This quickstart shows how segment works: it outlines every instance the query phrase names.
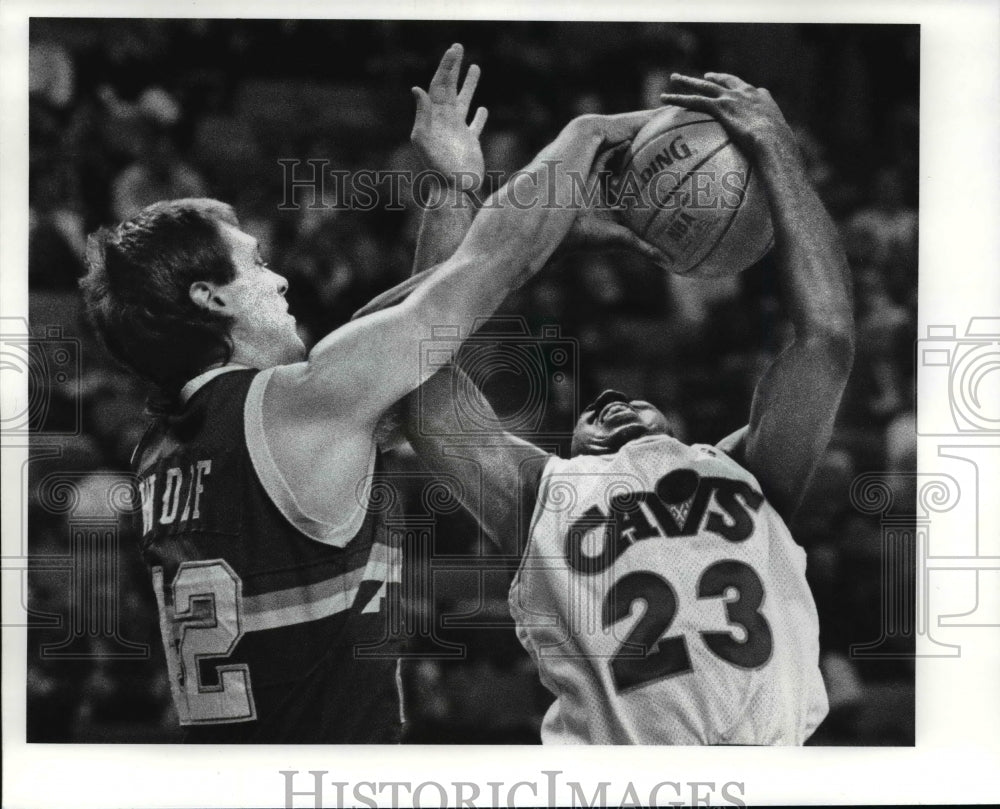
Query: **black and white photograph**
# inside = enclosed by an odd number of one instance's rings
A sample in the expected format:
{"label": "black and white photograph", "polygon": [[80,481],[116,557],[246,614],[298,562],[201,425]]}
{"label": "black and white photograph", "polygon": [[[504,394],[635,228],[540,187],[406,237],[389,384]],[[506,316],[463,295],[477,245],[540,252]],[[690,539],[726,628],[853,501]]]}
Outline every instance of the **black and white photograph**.
{"label": "black and white photograph", "polygon": [[[609,20],[563,17],[414,19],[371,11],[236,9],[75,15],[65,7],[4,18],[4,40],[20,43],[19,67],[3,77],[6,108],[23,107],[16,151],[5,142],[3,284],[20,277],[2,318],[4,490],[4,738],[27,751],[151,769],[169,760],[176,781],[147,805],[395,806],[694,805],[887,801],[907,768],[934,747],[932,730],[970,745],[961,765],[976,773],[996,762],[995,689],[975,691],[998,659],[997,451],[1000,447],[1000,307],[986,279],[995,276],[996,151],[997,79],[980,123],[955,91],[951,136],[930,56],[945,38],[918,16],[805,19],[643,11]],[[140,805],[126,773],[109,800],[92,784],[82,805]],[[950,697],[978,706],[965,735],[948,725]],[[880,765],[893,774],[867,794],[847,768]],[[836,766],[844,783],[817,790],[800,772]],[[20,785],[10,806],[59,804]],[[985,154],[941,161],[958,136]],[[258,790],[232,786],[240,767],[253,768]],[[984,779],[951,802],[990,794]],[[211,768],[199,793],[193,767]]]}

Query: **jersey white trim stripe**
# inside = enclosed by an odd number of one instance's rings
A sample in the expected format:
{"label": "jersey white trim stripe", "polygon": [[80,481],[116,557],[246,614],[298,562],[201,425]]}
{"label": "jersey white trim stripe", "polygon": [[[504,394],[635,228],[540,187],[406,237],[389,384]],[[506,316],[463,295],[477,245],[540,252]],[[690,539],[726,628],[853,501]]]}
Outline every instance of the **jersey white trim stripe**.
{"label": "jersey white trim stripe", "polygon": [[367,581],[392,582],[391,573],[396,567],[393,563],[393,557],[400,554],[400,550],[377,544],[373,548],[371,557],[367,565],[336,577],[315,583],[243,598],[244,630],[250,632],[279,628],[322,619],[350,609],[354,604],[362,584]]}
{"label": "jersey white trim stripe", "polygon": [[364,491],[359,493],[357,507],[347,520],[336,525],[315,518],[305,513],[274,459],[267,442],[263,424],[263,400],[266,387],[275,368],[270,368],[259,373],[254,377],[247,394],[244,410],[245,439],[251,461],[259,481],[271,500],[281,513],[295,528],[308,537],[324,544],[343,547],[359,532],[366,516],[374,470],[376,452],[372,452]]}
{"label": "jersey white trim stripe", "polygon": [[210,381],[220,375],[229,372],[241,370],[248,370],[249,366],[236,363],[229,364],[208,370],[191,379],[181,388],[180,395],[180,399],[182,403],[187,403],[194,394]]}

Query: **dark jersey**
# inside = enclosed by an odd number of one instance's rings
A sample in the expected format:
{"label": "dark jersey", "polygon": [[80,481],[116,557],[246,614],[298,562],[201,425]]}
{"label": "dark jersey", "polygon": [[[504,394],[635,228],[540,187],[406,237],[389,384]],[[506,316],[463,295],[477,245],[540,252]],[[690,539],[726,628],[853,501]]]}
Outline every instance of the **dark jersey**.
{"label": "dark jersey", "polygon": [[371,507],[358,481],[339,481],[340,486],[358,487],[361,527],[347,540],[334,544],[317,540],[289,519],[287,502],[263,483],[276,472],[262,475],[254,435],[248,446],[249,408],[244,412],[256,370],[226,370],[201,385],[185,404],[181,413],[153,424],[134,455],[142,506],[137,516],[141,550],[152,574],[175,706],[189,742],[332,743],[398,742],[400,727],[396,641],[391,635],[388,616],[398,614],[400,552],[385,525],[391,510]]}

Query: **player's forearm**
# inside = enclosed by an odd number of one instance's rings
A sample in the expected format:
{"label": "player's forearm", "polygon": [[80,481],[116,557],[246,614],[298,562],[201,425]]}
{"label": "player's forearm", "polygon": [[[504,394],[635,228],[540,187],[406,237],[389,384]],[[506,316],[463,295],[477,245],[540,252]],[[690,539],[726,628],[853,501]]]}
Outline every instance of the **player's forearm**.
{"label": "player's forearm", "polygon": [[533,161],[486,201],[454,256],[442,265],[406,302],[421,327],[446,324],[466,327],[478,318],[491,315],[509,293],[542,267],[565,236],[579,212],[582,203],[575,191],[581,176],[586,177],[604,138],[599,123],[578,118],[569,124]]}
{"label": "player's forearm", "polygon": [[775,236],[775,248],[783,297],[798,338],[819,339],[833,343],[846,352],[853,352],[853,307],[849,267],[836,227],[811,185],[794,144],[790,139],[777,139],[758,149],[757,160],[769,200]]}
{"label": "player's forearm", "polygon": [[460,246],[474,219],[475,209],[471,198],[453,185],[447,185],[434,191],[423,211],[417,241],[412,271],[414,275],[441,263],[451,257]]}
{"label": "player's forearm", "polygon": [[[436,266],[462,250],[463,266],[477,267],[481,276],[493,273],[491,280],[500,283],[501,300],[521,279],[542,266],[568,231],[578,213],[578,206],[573,198],[573,172],[587,173],[602,141],[601,131],[593,122],[577,119],[569,124],[555,141],[543,150],[530,165],[515,177],[516,189],[505,186],[489,198],[477,220],[470,200],[457,198],[458,189],[451,189],[445,205],[428,208],[424,214],[411,278],[380,295],[353,315],[354,319],[394,306],[407,299],[414,290],[433,279],[435,286],[443,286]],[[480,315],[492,313],[485,296],[480,299]],[[458,272],[457,266],[441,269],[454,275]],[[475,218],[477,222],[476,233],[469,235]],[[547,221],[530,221],[534,217],[547,217]]]}
{"label": "player's forearm", "polygon": [[853,360],[853,317],[848,265],[834,225],[808,181],[790,138],[778,140],[761,151],[759,165],[770,203],[783,301],[795,329],[795,340],[773,361],[756,386],[746,438],[744,464],[759,480],[769,501],[786,520],[794,519],[813,472],[832,435],[839,404]]}
{"label": "player's forearm", "polygon": [[[471,380],[458,367],[450,366],[440,370],[409,397],[409,409],[402,426],[405,434],[418,454],[430,468],[462,482],[459,496],[463,505],[502,551],[519,557],[521,549],[521,537],[526,535],[535,506],[540,477],[549,454],[534,445],[507,432],[504,424]],[[475,402],[476,422],[471,430],[457,415],[463,400],[469,397],[482,397]]]}
{"label": "player's forearm", "polygon": [[[598,150],[608,135],[600,119],[576,119],[529,166],[489,199],[476,217],[462,245],[452,257],[431,271],[402,303],[355,320],[323,339],[313,348],[294,394],[311,413],[319,402],[341,414],[348,406],[358,419],[370,421],[378,417],[385,408],[420,385],[434,370],[420,358],[421,341],[434,336],[434,326],[456,329],[460,336],[453,346],[469,336],[479,320],[492,315],[507,295],[545,262],[570,228],[583,202],[574,198],[574,183],[591,168]],[[362,356],[366,362],[350,364],[346,358]]]}
{"label": "player's forearm", "polygon": [[406,299],[412,292],[416,288],[426,280],[436,268],[432,267],[414,275],[392,288],[380,294],[352,315],[352,321],[397,305]]}

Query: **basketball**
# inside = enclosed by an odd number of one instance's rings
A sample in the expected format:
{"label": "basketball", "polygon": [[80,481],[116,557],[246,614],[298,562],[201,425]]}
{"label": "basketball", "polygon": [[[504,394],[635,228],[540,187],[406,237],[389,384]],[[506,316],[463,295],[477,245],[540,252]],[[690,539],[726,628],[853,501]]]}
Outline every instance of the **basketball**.
{"label": "basketball", "polygon": [[676,107],[668,107],[639,131],[627,154],[620,179],[619,198],[623,223],[666,255],[670,272],[686,276],[707,278],[738,274],[762,258],[773,244],[772,224],[765,191],[752,165],[730,139],[725,129],[709,115]]}

